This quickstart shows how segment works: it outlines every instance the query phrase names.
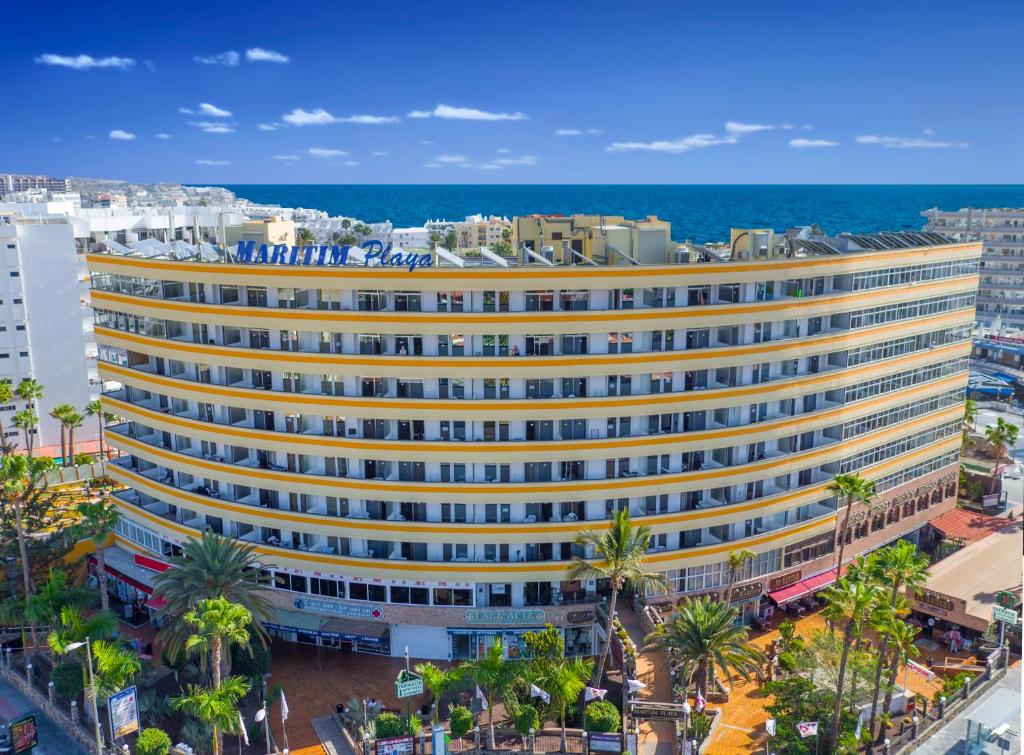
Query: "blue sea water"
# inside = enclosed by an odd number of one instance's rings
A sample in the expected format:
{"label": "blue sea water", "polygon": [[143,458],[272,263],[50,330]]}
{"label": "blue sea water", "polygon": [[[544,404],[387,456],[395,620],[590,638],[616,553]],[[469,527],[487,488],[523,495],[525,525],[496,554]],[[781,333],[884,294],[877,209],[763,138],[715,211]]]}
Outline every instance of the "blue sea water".
{"label": "blue sea water", "polygon": [[770,227],[781,231],[791,226],[817,223],[828,232],[918,229],[924,224],[920,212],[935,207],[952,211],[964,207],[1024,207],[1024,185],[263,185],[249,184],[224,187],[249,201],[325,210],[332,215],[344,215],[371,222],[389,219],[395,226],[419,226],[429,219],[457,220],[474,213],[514,216],[535,213],[602,213],[636,218],[654,215],[671,222],[673,239],[702,242],[727,239],[730,227]]}

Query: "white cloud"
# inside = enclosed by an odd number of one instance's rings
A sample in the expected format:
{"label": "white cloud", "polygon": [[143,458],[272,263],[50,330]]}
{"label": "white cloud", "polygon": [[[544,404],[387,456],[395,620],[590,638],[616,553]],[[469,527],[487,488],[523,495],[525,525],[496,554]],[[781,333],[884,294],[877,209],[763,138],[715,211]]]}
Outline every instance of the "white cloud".
{"label": "white cloud", "polygon": [[582,131],[575,129],[571,129],[565,128],[563,129],[558,129],[554,132],[556,136],[577,136],[582,134]]}
{"label": "white cloud", "polygon": [[133,140],[136,138],[135,134],[121,129],[114,129],[109,132],[109,139],[127,141]]}
{"label": "white cloud", "polygon": [[772,130],[776,126],[757,124],[748,124],[736,122],[727,122],[725,125],[726,132],[732,134],[742,134],[753,133],[766,130]]}
{"label": "white cloud", "polygon": [[283,121],[295,126],[316,125],[323,125],[337,123],[349,123],[363,125],[395,124],[399,122],[399,118],[394,116],[383,116],[362,114],[343,117],[337,117],[322,108],[309,111],[297,108],[282,117]]}
{"label": "white cloud", "polygon": [[96,137],[93,135],[87,135],[84,137],[88,140],[95,140]]}
{"label": "white cloud", "polygon": [[360,165],[358,161],[351,160],[344,162],[344,166],[348,167],[352,167]]}
{"label": "white cloud", "polygon": [[482,170],[501,170],[503,166],[499,165],[495,163],[483,163],[476,167]]}
{"label": "white cloud", "polygon": [[307,150],[309,155],[320,158],[326,158],[347,156],[349,153],[343,150],[328,148],[314,147]]}
{"label": "white cloud", "polygon": [[258,129],[262,131],[273,131],[277,130],[277,126],[273,124],[268,124],[262,123],[258,125]]}
{"label": "white cloud", "polygon": [[388,156],[390,153],[386,151],[375,151],[371,153],[371,156],[376,157],[384,156]]}
{"label": "white cloud", "polygon": [[283,54],[272,50],[256,47],[245,50],[246,61],[256,62],[288,63],[291,59]]}
{"label": "white cloud", "polygon": [[236,66],[239,64],[240,56],[238,52],[233,50],[230,50],[208,56],[196,55],[194,61],[202,64],[213,65]]}
{"label": "white cloud", "polygon": [[606,147],[606,151],[613,152],[648,151],[654,152],[679,153],[726,144],[735,144],[738,140],[735,136],[729,137],[718,136],[711,134],[696,134],[674,140],[660,140],[649,142],[616,142]]}
{"label": "white cloud", "polygon": [[512,151],[508,148],[499,148],[495,151],[499,154],[507,154],[511,152]]}
{"label": "white cloud", "polygon": [[438,163],[447,164],[464,163],[468,161],[467,157],[463,155],[453,154],[443,154],[434,158],[433,162]]}
{"label": "white cloud", "polygon": [[77,70],[110,69],[128,70],[136,64],[133,58],[111,56],[100,58],[95,58],[89,55],[82,54],[75,56],[66,56],[48,53],[35,57],[35,62],[39,64],[71,68]]}
{"label": "white cloud", "polygon": [[144,67],[151,72],[156,70],[156,64],[151,60],[147,59],[143,61]]}
{"label": "white cloud", "polygon": [[439,103],[432,111],[413,110],[406,117],[415,118],[425,118],[434,117],[453,120],[489,121],[519,121],[528,119],[528,116],[521,112],[509,113],[498,113],[485,111],[473,108],[455,107]]}
{"label": "white cloud", "polygon": [[441,164],[437,163],[431,163],[433,162],[424,164],[423,168],[434,169],[443,167]]}
{"label": "white cloud", "polygon": [[604,129],[594,128],[589,128],[585,130],[587,134],[595,135],[604,133]]}
{"label": "white cloud", "polygon": [[226,160],[202,159],[198,159],[193,162],[197,165],[210,166],[226,166],[231,165],[231,162]]}
{"label": "white cloud", "polygon": [[280,161],[296,161],[301,159],[299,155],[289,154],[283,155],[275,155],[272,159]]}
{"label": "white cloud", "polygon": [[856,136],[857,144],[880,146],[887,148],[908,149],[935,149],[966,148],[970,145],[966,142],[958,142],[942,141],[920,137],[900,137],[869,135]]}
{"label": "white cloud", "polygon": [[166,140],[171,139],[171,135],[167,133],[163,132],[162,132],[155,134],[155,138]]}
{"label": "white cloud", "polygon": [[195,113],[192,109],[184,107],[179,107],[178,110],[179,113],[188,115],[192,115]]}
{"label": "white cloud", "polygon": [[232,133],[236,130],[233,125],[220,122],[212,122],[208,121],[192,122],[190,120],[189,124],[198,128],[206,133],[215,134],[225,134]]}
{"label": "white cloud", "polygon": [[231,117],[232,113],[226,110],[209,103],[200,103],[199,108],[199,114],[215,117]]}
{"label": "white cloud", "polygon": [[789,141],[789,146],[800,149],[805,148],[825,148],[838,146],[838,142],[824,139],[815,139],[797,138]]}
{"label": "white cloud", "polygon": [[497,165],[504,166],[513,166],[536,165],[538,161],[537,157],[532,155],[525,155],[515,158],[500,158],[494,161]]}
{"label": "white cloud", "polygon": [[793,130],[794,128],[795,127],[791,124],[787,123],[784,123],[779,126],[780,129],[785,130]]}
{"label": "white cloud", "polygon": [[423,145],[427,146],[431,146],[435,143],[434,142],[430,140],[420,140],[420,144]]}
{"label": "white cloud", "polygon": [[935,135],[935,133],[934,129],[929,128],[925,128],[922,133],[925,135],[930,136]]}

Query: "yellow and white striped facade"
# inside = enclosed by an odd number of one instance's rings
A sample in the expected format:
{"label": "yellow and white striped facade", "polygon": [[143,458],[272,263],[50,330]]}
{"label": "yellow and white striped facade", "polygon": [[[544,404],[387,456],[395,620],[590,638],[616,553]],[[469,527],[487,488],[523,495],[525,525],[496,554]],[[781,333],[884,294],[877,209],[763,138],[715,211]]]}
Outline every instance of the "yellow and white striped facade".
{"label": "yellow and white striped facade", "polygon": [[[418,636],[426,646],[413,655],[445,657],[440,633],[461,627],[526,623],[583,624],[601,586],[564,581],[570,559],[579,553],[572,540],[582,528],[605,529],[611,512],[626,505],[654,534],[648,565],[669,574],[674,592],[702,592],[723,585],[728,553],[745,548],[758,555],[739,578],[769,590],[772,578],[831,552],[837,505],[825,488],[837,472],[854,471],[879,482],[880,500],[956,468],[980,244],[951,244],[911,249],[733,262],[625,266],[591,265],[399,268],[319,267],[192,262],[103,254],[89,255],[102,377],[123,387],[104,396],[105,410],[124,419],[106,437],[122,454],[109,473],[130,488],[116,499],[125,519],[117,538],[124,546],[166,553],[207,527],[254,544],[280,593],[334,605],[379,606],[396,652]],[[851,546],[850,555],[921,526],[913,517]],[[909,286],[879,273],[906,267],[920,271]]]}

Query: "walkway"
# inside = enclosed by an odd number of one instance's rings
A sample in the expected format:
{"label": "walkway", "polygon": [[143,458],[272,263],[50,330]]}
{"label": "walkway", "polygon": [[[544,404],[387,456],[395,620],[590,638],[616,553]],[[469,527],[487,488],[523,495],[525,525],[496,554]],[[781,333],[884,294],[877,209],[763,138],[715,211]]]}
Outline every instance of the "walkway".
{"label": "walkway", "polygon": [[9,722],[30,714],[35,714],[38,731],[38,747],[33,750],[33,755],[88,755],[87,751],[71,738],[55,723],[4,679],[0,678],[0,718]]}
{"label": "walkway", "polygon": [[[672,702],[671,681],[664,653],[659,650],[643,652],[645,634],[640,621],[627,600],[619,601],[617,612],[620,621],[638,649],[637,664],[637,679],[648,686],[640,691],[639,698],[666,702]],[[673,755],[675,736],[675,723],[670,721],[645,722],[641,722],[638,740],[638,755]]]}

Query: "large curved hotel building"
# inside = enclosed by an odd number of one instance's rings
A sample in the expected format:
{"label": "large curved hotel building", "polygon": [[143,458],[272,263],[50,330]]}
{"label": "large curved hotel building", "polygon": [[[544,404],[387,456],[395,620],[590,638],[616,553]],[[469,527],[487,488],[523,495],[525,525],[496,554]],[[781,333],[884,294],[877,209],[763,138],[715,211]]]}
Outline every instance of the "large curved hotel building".
{"label": "large curved hotel building", "polygon": [[[671,592],[652,601],[723,592],[728,554],[743,548],[756,554],[739,575],[731,598],[748,620],[767,601],[825,584],[835,575],[835,538],[846,537],[850,557],[914,532],[953,505],[980,246],[924,233],[825,236],[815,228],[790,231],[733,230],[731,242],[708,247],[671,243],[667,224],[656,219],[539,216],[515,219],[512,256],[437,252],[430,267],[366,266],[356,249],[344,265],[316,265],[317,249],[288,265],[243,261],[207,246],[180,251],[175,244],[109,248],[89,256],[102,378],[122,387],[105,395],[106,410],[123,419],[106,436],[121,454],[110,475],[128,487],[116,497],[123,514],[116,541],[151,570],[206,528],[254,544],[279,614],[269,627],[285,640],[350,646],[360,651],[448,658],[472,658],[498,636],[515,655],[522,632],[549,623],[564,629],[568,652],[590,652],[600,640],[595,620],[604,585],[566,581],[567,566],[580,552],[573,539],[584,528],[604,529],[613,511],[625,507],[654,533],[648,564],[668,575]],[[855,508],[847,532],[837,533],[837,501],[825,488],[837,473],[856,472],[877,482],[878,499]]]}

